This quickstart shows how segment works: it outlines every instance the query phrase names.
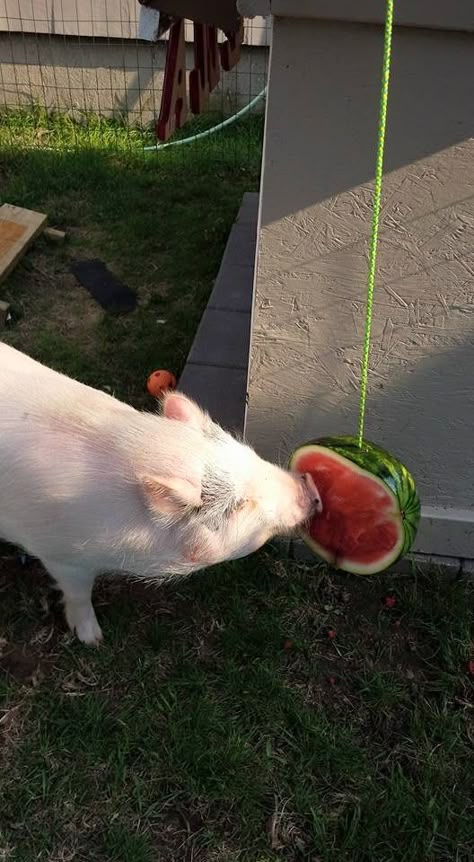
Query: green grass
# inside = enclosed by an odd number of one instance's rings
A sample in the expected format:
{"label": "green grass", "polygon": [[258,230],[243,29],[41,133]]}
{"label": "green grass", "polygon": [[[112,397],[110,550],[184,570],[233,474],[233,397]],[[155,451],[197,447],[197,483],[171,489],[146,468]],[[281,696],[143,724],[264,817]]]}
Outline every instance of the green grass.
{"label": "green grass", "polygon": [[[285,565],[262,553],[241,563],[224,566],[179,585],[145,590],[116,580],[99,588],[95,602],[105,635],[104,647],[92,652],[71,639],[46,584],[33,569],[20,571],[12,560],[4,560],[0,576],[3,686],[1,690],[3,723],[0,848],[12,848],[9,858],[26,862],[38,859],[120,860],[133,862],[187,859],[262,862],[289,860],[441,862],[472,859],[472,684],[465,672],[472,632],[472,585],[437,574],[363,580],[333,575],[321,569]],[[398,598],[394,610],[384,610],[382,598],[388,590]],[[337,630],[334,641],[326,637],[329,625]]]}
{"label": "green grass", "polygon": [[[39,105],[33,105],[27,108],[0,108],[0,146],[4,149],[25,149],[71,151],[96,149],[101,151],[142,154],[144,147],[154,147],[158,143],[152,126],[134,126],[119,117],[108,119],[91,112],[75,109],[72,114],[58,111],[48,111]],[[214,153],[219,152],[221,156],[226,149],[236,151],[235,129],[239,131],[241,155],[242,135],[243,129],[251,147],[256,137],[261,140],[262,116],[258,111],[247,115],[246,120],[206,140],[206,147],[215,147]],[[184,127],[176,132],[173,139],[186,138],[219,124],[225,117],[220,111],[211,110],[202,115],[194,117],[187,121]]]}
{"label": "green grass", "polygon": [[[76,131],[80,139],[75,149],[67,149],[73,138],[61,137],[61,125],[49,123],[58,135],[58,149],[29,148],[31,130],[38,127],[38,117],[22,114],[20,119],[9,117],[16,134],[11,145],[10,126],[0,126],[0,203],[7,202],[47,213],[50,224],[67,231],[68,243],[60,249],[39,238],[28,255],[0,289],[1,298],[12,303],[15,325],[4,334],[5,340],[30,352],[34,357],[94,385],[109,388],[119,396],[137,404],[142,403],[145,379],[154,368],[167,368],[179,375],[216,275],[231,226],[245,191],[258,189],[262,126],[261,118],[255,117],[201,143],[159,153],[144,154],[139,143],[134,148],[130,130],[109,124],[103,134],[89,124]],[[97,257],[139,294],[139,308],[132,314],[115,318],[103,312],[69,274],[72,259]],[[25,147],[18,146],[18,135]]]}
{"label": "green grass", "polygon": [[[7,548],[0,554],[0,860],[64,862],[301,862],[470,862],[474,857],[472,788],[473,686],[466,669],[473,641],[472,584],[439,574],[356,579],[334,575],[321,568],[284,565],[267,553],[211,571],[179,584],[153,589],[116,580],[98,588],[94,603],[105,634],[105,644],[98,652],[81,646],[66,631],[58,600],[35,565],[22,568]],[[0,291],[13,305],[14,322],[1,336],[48,364],[139,405],[146,405],[145,378],[153,368],[164,367],[179,373],[210,290],[242,193],[258,187],[262,122],[254,119],[198,146],[144,156],[142,133],[130,133],[118,124],[83,123],[21,112],[0,125],[0,194],[3,201],[48,212],[50,223],[68,231],[68,244],[57,248],[40,239]],[[114,319],[103,313],[68,273],[75,257],[98,257],[140,294],[135,313]],[[397,599],[392,609],[383,607],[386,593]]]}

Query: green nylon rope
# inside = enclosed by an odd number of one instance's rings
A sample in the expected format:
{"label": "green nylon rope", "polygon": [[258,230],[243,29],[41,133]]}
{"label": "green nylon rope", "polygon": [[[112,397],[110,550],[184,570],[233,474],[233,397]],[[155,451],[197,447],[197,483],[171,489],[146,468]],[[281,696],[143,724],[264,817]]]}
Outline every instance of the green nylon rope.
{"label": "green nylon rope", "polygon": [[361,374],[359,411],[358,444],[362,448],[364,434],[369,366],[371,334],[373,310],[373,301],[375,282],[382,184],[384,152],[390,69],[393,20],[393,0],[387,0],[384,40],[384,49],[377,150],[371,234],[367,283],[366,317]]}

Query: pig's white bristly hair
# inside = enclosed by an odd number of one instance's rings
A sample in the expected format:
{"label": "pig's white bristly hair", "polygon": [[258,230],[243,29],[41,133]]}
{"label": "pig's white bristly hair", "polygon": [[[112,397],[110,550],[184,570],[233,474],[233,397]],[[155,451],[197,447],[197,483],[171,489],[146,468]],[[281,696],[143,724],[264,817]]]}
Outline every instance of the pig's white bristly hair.
{"label": "pig's white bristly hair", "polygon": [[[242,461],[252,450],[241,441],[237,435],[232,436],[213,421],[208,413],[200,408],[192,399],[186,399],[193,404],[201,419],[201,428],[186,428],[191,434],[193,457],[199,474],[203,504],[199,510],[189,508],[185,510],[185,515],[200,514],[207,524],[216,524],[216,529],[221,523],[223,518],[243,501],[243,481],[246,476],[245,465]],[[240,461],[241,466],[242,484],[237,481],[239,474],[238,465]],[[164,401],[159,405],[161,413]],[[166,422],[174,422],[167,418]],[[182,429],[182,423],[178,423]]]}
{"label": "pig's white bristly hair", "polygon": [[[202,495],[201,507],[184,506],[173,513],[160,513],[150,508],[151,517],[158,525],[167,529],[179,529],[182,542],[190,549],[202,540],[203,533],[218,533],[224,529],[230,539],[233,529],[231,515],[244,501],[244,489],[249,473],[247,459],[255,457],[254,451],[226,432],[212,421],[208,415],[201,411],[202,424],[200,428],[152,414],[136,413],[133,422],[128,421],[126,432],[119,432],[117,444],[127,453],[131,468],[129,481],[135,485],[137,475],[174,475],[199,481]],[[151,563],[149,572],[142,575],[145,579],[164,580],[175,575],[185,576],[203,567],[201,562],[193,562],[189,559],[174,560],[170,563],[163,562],[158,573],[157,566]],[[163,464],[163,451],[161,445],[158,463],[156,463],[156,441],[158,433],[163,444],[163,437],[173,440],[180,439],[179,460],[172,458],[168,464]],[[258,513],[253,512],[249,529],[254,527]],[[123,558],[123,570],[129,570],[127,560]]]}
{"label": "pig's white bristly hair", "polygon": [[[32,434],[38,434],[38,427],[42,427],[45,441],[51,434],[52,441],[59,432],[65,457],[76,458],[75,446],[78,440],[82,440],[85,446],[93,446],[96,455],[95,466],[98,470],[95,480],[100,485],[100,471],[108,469],[110,452],[113,450],[119,482],[126,481],[139,489],[140,482],[147,478],[178,477],[195,483],[202,488],[203,504],[200,510],[185,508],[173,515],[156,515],[160,523],[169,526],[198,512],[210,524],[220,524],[224,516],[242,501],[242,490],[247,473],[246,464],[241,461],[251,450],[212,421],[208,414],[195,405],[202,421],[201,428],[152,413],[142,412],[114,400],[114,410],[103,413],[90,407],[87,402],[78,405],[77,393],[68,389],[42,391],[41,382],[37,388],[29,393],[26,407],[34,419],[31,425]],[[69,455],[67,442],[69,429],[75,432],[70,438],[74,444]],[[100,393],[108,402],[110,396]],[[111,476],[108,472],[107,479],[110,483]],[[243,480],[239,484],[239,472]]]}
{"label": "pig's white bristly hair", "polygon": [[[169,529],[178,528],[184,545],[190,549],[196,544],[206,544],[206,537],[225,532],[227,540],[237,545],[237,523],[232,520],[232,513],[245,502],[244,491],[247,481],[251,462],[255,455],[252,449],[233,437],[213,422],[207,415],[203,413],[203,427],[199,430],[185,426],[189,444],[186,450],[193,459],[193,469],[197,471],[201,479],[202,507],[185,507],[173,514],[151,514],[157,523]],[[151,564],[149,573],[144,573],[139,577],[156,582],[157,577],[163,581],[176,575],[187,576],[203,567],[202,560],[193,561],[184,558],[161,564],[159,574],[155,565]],[[254,510],[249,515],[249,532],[255,529],[255,524],[259,512]],[[173,420],[165,420],[168,428],[177,424]],[[175,432],[183,430],[180,422]],[[239,522],[241,531],[243,524],[242,516]],[[127,570],[126,559],[122,566]],[[241,469],[235,469],[240,462]]]}
{"label": "pig's white bristly hair", "polygon": [[[63,567],[90,575],[122,571],[149,582],[188,575],[205,567],[258,549],[270,536],[292,524],[300,509],[298,492],[276,467],[262,460],[251,448],[216,425],[197,405],[181,402],[178,392],[165,398],[163,416],[138,411],[103,392],[86,387],[33,362],[30,358],[0,344],[0,368],[2,448],[0,469],[2,494],[8,505],[0,508],[0,523],[6,535],[38,557],[59,581]],[[160,514],[173,504],[174,514]],[[199,505],[185,506],[185,500]]]}

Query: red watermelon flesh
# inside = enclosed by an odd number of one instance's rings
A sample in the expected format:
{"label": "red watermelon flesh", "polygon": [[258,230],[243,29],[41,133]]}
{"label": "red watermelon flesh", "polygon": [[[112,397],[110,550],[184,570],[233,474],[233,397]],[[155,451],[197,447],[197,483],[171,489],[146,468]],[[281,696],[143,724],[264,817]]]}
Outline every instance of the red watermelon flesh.
{"label": "red watermelon flesh", "polygon": [[317,553],[334,566],[355,573],[368,574],[380,571],[400,556],[404,540],[403,524],[399,506],[396,497],[384,482],[336,453],[322,447],[309,446],[300,449],[292,466],[299,472],[311,474],[320,493],[322,504],[322,513],[314,517],[309,525],[307,539]]}

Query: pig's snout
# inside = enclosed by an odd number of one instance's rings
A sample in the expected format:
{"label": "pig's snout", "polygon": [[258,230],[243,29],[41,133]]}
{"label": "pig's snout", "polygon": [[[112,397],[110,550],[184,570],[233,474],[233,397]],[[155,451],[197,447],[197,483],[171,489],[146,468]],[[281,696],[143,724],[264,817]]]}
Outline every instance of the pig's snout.
{"label": "pig's snout", "polygon": [[306,473],[302,475],[302,481],[306,488],[308,494],[312,503],[313,508],[313,512],[321,513],[323,509],[321,498],[317,487],[310,473]]}
{"label": "pig's snout", "polygon": [[304,474],[297,474],[295,478],[298,484],[297,499],[299,508],[301,512],[301,522],[307,520],[317,513],[321,513],[323,508],[320,495],[317,487],[312,477],[308,472]]}

